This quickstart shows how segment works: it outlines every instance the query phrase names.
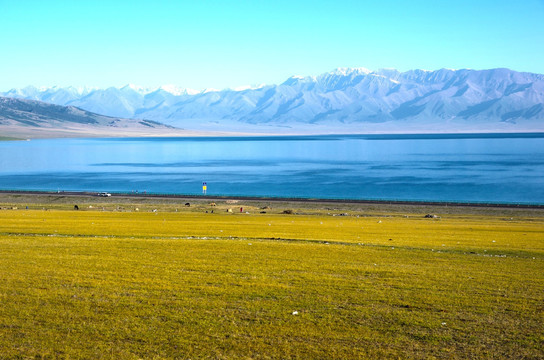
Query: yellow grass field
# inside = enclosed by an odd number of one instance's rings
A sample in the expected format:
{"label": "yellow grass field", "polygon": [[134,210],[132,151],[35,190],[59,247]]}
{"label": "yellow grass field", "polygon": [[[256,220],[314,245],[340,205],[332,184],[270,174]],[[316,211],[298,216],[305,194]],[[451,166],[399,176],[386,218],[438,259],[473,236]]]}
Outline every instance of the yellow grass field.
{"label": "yellow grass field", "polygon": [[414,208],[412,212],[350,210],[348,214],[316,207],[295,209],[295,214],[282,214],[282,209],[271,209],[262,214],[258,205],[235,205],[202,203],[186,208],[179,204],[116,204],[110,203],[80,205],[79,212],[66,205],[6,203],[0,209],[0,359],[171,359],[298,358],[302,359],[401,358],[544,358],[544,211],[520,212],[495,211],[439,213],[440,218],[426,218]]}

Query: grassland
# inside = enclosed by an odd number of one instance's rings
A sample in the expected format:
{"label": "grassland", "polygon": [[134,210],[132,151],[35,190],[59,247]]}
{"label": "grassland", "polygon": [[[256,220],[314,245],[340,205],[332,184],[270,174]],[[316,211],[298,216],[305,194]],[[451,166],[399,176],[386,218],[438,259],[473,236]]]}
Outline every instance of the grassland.
{"label": "grassland", "polygon": [[0,141],[8,141],[21,140],[23,139],[12,137],[0,136]]}
{"label": "grassland", "polygon": [[[217,358],[515,358],[544,359],[544,210],[448,208],[397,206],[247,202],[219,203],[214,207],[203,201],[192,201],[189,208],[180,200],[74,198],[59,197],[0,196],[0,358],[102,358],[106,359]],[[428,211],[439,217],[423,218]],[[295,214],[282,214],[288,208]],[[76,202],[81,210],[72,210]]]}

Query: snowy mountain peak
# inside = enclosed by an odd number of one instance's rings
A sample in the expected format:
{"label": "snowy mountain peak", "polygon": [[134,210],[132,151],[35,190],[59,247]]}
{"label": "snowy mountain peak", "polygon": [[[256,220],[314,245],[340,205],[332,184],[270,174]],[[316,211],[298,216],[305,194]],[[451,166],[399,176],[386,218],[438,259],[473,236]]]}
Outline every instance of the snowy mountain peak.
{"label": "snowy mountain peak", "polygon": [[163,85],[158,88],[159,89],[169,93],[175,96],[188,95],[194,95],[199,93],[200,91],[192,89],[185,88],[178,86],[170,84],[166,85]]}
{"label": "snowy mountain peak", "polygon": [[375,74],[377,74],[385,76],[390,78],[394,78],[398,77],[399,74],[401,74],[397,69],[391,68],[382,68],[372,72]]}
{"label": "snowy mountain peak", "polygon": [[282,85],[291,86],[298,84],[315,82],[316,78],[315,77],[307,76],[293,75],[283,82]]}
{"label": "snowy mountain peak", "polygon": [[86,95],[93,91],[100,89],[98,87],[82,86],[70,86],[69,88],[74,90],[77,94],[82,95]]}
{"label": "snowy mountain peak", "polygon": [[262,83],[264,84],[254,85],[244,85],[232,88],[229,89],[236,92],[238,92],[248,90],[253,90],[260,89],[266,86],[266,84]]}
{"label": "snowy mountain peak", "polygon": [[[130,90],[134,91],[143,96],[147,95],[156,91],[161,90],[175,96],[188,95],[194,95],[202,92],[197,90],[186,88],[171,84],[162,85],[158,87],[146,87],[138,85],[132,84],[128,84],[118,89],[121,90]],[[111,89],[116,89],[115,87]]]}
{"label": "snowy mountain peak", "polygon": [[354,68],[344,67],[339,67],[332,71],[327,74],[334,75],[338,75],[345,76],[353,74],[360,75],[366,75],[371,73],[372,71],[363,67]]}
{"label": "snowy mountain peak", "polygon": [[218,92],[220,91],[219,89],[211,88],[208,88],[204,89],[200,92],[198,92],[202,94]]}
{"label": "snowy mountain peak", "polygon": [[128,84],[120,88],[120,90],[127,90],[129,89],[141,94],[144,95],[150,92],[154,91],[154,89],[141,86],[133,84]]}

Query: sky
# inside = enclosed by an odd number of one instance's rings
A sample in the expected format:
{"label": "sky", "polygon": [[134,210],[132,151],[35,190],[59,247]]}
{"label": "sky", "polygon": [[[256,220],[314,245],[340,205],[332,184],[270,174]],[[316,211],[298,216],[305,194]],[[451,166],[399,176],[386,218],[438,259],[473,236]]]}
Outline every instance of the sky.
{"label": "sky", "polygon": [[149,87],[171,84],[199,90],[206,88],[224,89],[248,85],[280,83],[292,75],[318,75],[339,67],[394,68],[403,71],[414,69],[466,68],[481,69],[504,67],[519,71],[544,73],[544,0],[460,0],[456,1],[426,0],[395,1],[335,0],[328,1],[306,0],[152,0],[148,1],[82,0],[0,0],[0,91],[29,86],[88,86],[99,87],[122,86],[129,83]]}

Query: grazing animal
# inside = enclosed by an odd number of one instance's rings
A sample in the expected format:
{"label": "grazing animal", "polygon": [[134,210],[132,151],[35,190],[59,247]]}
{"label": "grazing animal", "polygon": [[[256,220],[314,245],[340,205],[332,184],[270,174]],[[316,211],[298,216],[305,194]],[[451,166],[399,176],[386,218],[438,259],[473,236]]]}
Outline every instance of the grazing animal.
{"label": "grazing animal", "polygon": [[190,203],[185,203],[185,206],[190,207]]}
{"label": "grazing animal", "polygon": [[74,210],[79,210],[79,209],[78,205],[74,205]]}

